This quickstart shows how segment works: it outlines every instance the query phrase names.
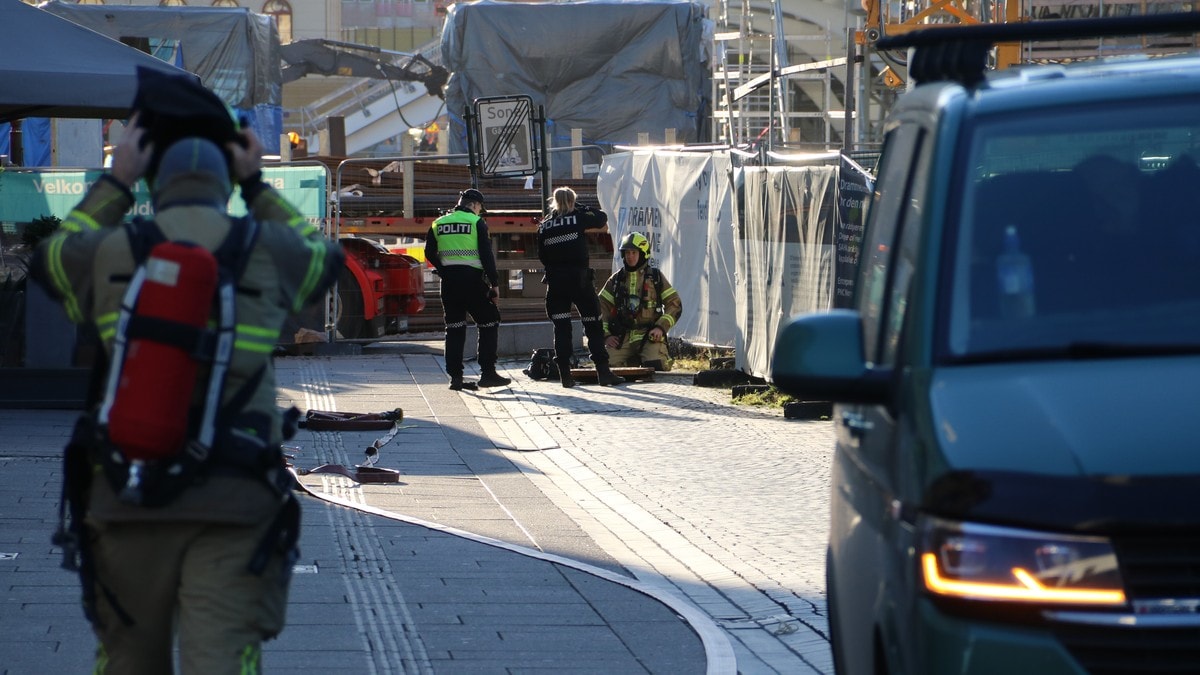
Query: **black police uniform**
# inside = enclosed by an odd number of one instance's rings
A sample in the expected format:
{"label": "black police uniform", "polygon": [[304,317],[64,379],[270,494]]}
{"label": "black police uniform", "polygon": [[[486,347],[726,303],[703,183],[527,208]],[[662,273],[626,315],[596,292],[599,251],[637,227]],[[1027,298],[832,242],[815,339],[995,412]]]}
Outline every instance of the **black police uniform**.
{"label": "black police uniform", "polygon": [[[474,383],[463,384],[463,356],[466,338],[468,313],[475,322],[478,330],[477,357],[482,373],[479,386],[502,386],[510,382],[496,373],[498,333],[501,317],[490,291],[499,278],[486,222],[461,203],[455,210],[435,220],[426,238],[425,251],[427,258],[436,268],[441,278],[441,296],[446,326],[445,352],[447,373],[451,378],[451,389],[473,388]],[[463,192],[463,197],[482,202],[482,196],[475,189]],[[459,234],[448,249],[442,238]]]}
{"label": "black police uniform", "polygon": [[600,318],[600,310],[594,283],[594,274],[589,265],[586,230],[604,228],[609,219],[603,211],[584,206],[577,206],[571,212],[554,216],[543,221],[538,230],[539,257],[546,271],[545,280],[547,284],[546,311],[553,324],[556,357],[561,373],[565,369],[569,372],[573,341],[571,318],[572,306],[578,308],[591,357],[598,370],[607,370],[609,359],[604,343],[604,334]]}

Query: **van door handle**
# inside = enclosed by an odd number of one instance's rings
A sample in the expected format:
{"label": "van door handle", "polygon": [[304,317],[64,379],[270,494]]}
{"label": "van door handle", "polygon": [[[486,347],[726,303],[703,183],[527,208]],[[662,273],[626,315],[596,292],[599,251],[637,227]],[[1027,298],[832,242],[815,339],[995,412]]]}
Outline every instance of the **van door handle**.
{"label": "van door handle", "polygon": [[859,436],[873,429],[874,423],[864,418],[861,413],[843,412],[841,420],[843,426],[847,427],[853,435]]}

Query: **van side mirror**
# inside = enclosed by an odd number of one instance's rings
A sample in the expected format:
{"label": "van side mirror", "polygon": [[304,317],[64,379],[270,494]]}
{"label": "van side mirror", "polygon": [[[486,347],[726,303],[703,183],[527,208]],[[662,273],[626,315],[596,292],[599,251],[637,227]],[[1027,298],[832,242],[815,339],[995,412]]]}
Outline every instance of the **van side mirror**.
{"label": "van side mirror", "polygon": [[771,382],[780,390],[803,400],[874,404],[883,404],[887,401],[890,371],[868,367],[864,357],[861,318],[856,310],[833,310],[828,312],[807,314],[792,318],[777,334],[771,365]]}

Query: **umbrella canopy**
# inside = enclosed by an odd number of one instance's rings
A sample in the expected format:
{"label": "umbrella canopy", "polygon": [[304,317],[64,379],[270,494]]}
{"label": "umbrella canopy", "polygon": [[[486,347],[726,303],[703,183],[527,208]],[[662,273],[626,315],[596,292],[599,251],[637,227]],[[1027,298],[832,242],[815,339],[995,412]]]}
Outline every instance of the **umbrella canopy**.
{"label": "umbrella canopy", "polygon": [[32,117],[87,118],[126,118],[138,88],[137,66],[182,75],[186,72],[135,49],[18,0],[0,0],[0,24],[5,27],[4,56],[0,58],[0,122]]}

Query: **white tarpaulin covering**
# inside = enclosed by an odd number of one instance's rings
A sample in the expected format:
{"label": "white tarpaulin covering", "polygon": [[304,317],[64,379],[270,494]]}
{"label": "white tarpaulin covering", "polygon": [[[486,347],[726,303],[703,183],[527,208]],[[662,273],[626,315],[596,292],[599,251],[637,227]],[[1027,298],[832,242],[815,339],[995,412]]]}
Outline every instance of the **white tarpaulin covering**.
{"label": "white tarpaulin covering", "polygon": [[838,166],[816,166],[799,168],[753,167],[744,169],[745,210],[739,236],[735,242],[738,339],[734,366],[756,377],[767,378],[777,330],[788,318],[797,314],[831,309],[834,300],[835,242]]}
{"label": "white tarpaulin covering", "polygon": [[[670,283],[678,289],[683,302],[683,315],[670,335],[688,341],[728,346],[734,345],[737,332],[734,311],[734,239],[729,157],[724,154],[695,153],[659,150],[606,155],[596,185],[601,208],[610,214],[610,231],[616,245],[627,232],[636,231],[647,235],[652,245],[652,258]],[[619,264],[619,251],[614,259],[614,271]]]}

